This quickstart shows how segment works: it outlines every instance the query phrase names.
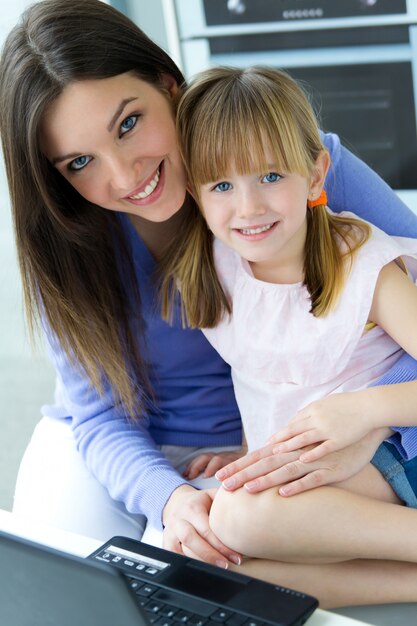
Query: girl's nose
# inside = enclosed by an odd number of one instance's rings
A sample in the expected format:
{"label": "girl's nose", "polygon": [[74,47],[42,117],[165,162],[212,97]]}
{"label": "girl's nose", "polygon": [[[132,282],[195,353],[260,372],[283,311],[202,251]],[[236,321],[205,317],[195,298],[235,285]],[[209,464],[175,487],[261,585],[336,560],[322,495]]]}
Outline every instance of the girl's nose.
{"label": "girl's nose", "polygon": [[257,193],[247,189],[242,191],[236,199],[236,215],[241,218],[247,218],[252,217],[258,215],[262,215],[265,213],[266,209],[263,202],[261,197]]}

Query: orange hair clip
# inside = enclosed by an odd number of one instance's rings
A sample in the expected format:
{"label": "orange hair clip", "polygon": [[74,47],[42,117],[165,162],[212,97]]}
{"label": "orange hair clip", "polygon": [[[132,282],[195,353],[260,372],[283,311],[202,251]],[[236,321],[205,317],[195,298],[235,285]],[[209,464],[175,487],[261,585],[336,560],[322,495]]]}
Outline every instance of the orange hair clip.
{"label": "orange hair clip", "polygon": [[310,209],[316,206],[325,205],[326,207],[327,203],[327,196],[326,192],[323,188],[319,196],[315,199],[311,200],[307,200],[307,205]]}

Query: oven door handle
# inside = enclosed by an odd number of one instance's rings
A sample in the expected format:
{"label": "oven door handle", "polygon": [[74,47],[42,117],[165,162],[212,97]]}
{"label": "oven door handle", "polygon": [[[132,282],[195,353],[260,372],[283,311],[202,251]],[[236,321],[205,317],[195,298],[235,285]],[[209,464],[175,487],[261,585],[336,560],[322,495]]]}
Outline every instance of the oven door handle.
{"label": "oven door handle", "polygon": [[412,61],[412,47],[408,44],[392,44],[388,46],[371,46],[343,47],[319,49],[280,51],[268,51],[216,54],[211,54],[211,65],[232,65],[236,67],[245,67],[253,65],[269,65],[288,68],[301,67],[323,67],[327,66],[389,63],[408,62]]}

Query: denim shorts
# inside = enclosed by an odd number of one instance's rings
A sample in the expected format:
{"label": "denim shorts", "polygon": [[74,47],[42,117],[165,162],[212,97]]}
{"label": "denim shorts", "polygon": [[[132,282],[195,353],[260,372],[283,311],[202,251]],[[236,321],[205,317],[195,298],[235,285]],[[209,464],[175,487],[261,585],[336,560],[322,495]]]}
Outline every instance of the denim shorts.
{"label": "denim shorts", "polygon": [[384,441],[377,450],[371,462],[381,473],[397,495],[402,500],[406,506],[413,508],[417,508],[417,457],[409,460],[404,459],[393,444]]}

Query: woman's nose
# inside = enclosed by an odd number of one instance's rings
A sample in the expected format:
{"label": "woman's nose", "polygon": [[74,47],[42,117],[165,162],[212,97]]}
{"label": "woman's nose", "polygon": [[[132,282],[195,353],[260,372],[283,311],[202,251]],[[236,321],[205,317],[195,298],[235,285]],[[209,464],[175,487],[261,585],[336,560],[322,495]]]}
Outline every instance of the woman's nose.
{"label": "woman's nose", "polygon": [[117,153],[110,156],[107,164],[110,184],[114,190],[122,195],[127,194],[134,191],[136,186],[140,183],[140,167],[137,162],[133,162],[120,153]]}

